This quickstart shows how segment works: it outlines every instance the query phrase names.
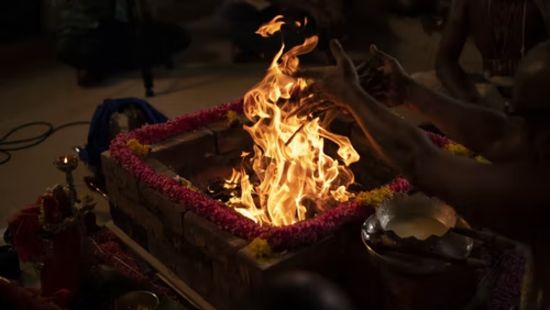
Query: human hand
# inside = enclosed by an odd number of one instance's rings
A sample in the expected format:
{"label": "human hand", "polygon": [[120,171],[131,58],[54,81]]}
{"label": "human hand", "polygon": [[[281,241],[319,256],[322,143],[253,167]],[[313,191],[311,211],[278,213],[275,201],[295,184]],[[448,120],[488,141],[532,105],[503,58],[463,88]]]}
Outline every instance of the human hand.
{"label": "human hand", "polygon": [[368,60],[358,65],[357,69],[361,86],[366,91],[374,97],[389,106],[396,106],[404,103],[407,91],[407,85],[410,80],[409,76],[397,59],[379,50],[376,46],[372,45],[369,52]]}
{"label": "human hand", "polygon": [[359,87],[359,78],[357,72],[353,63],[340,44],[337,40],[330,41],[330,49],[336,61],[336,66],[329,66],[313,68],[307,68],[299,70],[294,76],[306,79],[310,88],[314,91],[322,93],[327,99],[338,105],[345,105],[345,99],[350,92],[355,87]]}

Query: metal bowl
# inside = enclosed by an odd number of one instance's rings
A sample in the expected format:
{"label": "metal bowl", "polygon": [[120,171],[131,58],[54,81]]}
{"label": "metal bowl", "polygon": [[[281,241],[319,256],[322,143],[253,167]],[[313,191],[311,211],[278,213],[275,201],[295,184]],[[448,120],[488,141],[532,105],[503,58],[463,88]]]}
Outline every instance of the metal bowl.
{"label": "metal bowl", "polygon": [[157,295],[151,292],[147,291],[133,291],[120,296],[115,302],[115,310],[153,310],[157,309],[160,303]]}
{"label": "metal bowl", "polygon": [[[404,273],[413,274],[430,274],[443,272],[454,263],[460,263],[466,261],[470,254],[474,244],[471,238],[455,233],[451,229],[455,227],[469,228],[468,224],[457,214],[453,208],[439,200],[428,197],[422,194],[416,194],[411,196],[401,195],[381,205],[372,216],[367,219],[362,228],[362,239],[372,257],[377,261]],[[406,221],[413,218],[421,218],[438,223],[438,235],[431,235],[425,238],[420,238],[413,236],[400,236],[391,230],[393,221]]]}

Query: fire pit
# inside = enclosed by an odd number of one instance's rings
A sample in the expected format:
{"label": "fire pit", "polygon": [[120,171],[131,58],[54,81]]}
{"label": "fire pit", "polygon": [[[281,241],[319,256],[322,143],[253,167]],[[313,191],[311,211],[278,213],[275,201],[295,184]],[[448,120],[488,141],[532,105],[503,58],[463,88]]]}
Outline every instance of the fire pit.
{"label": "fire pit", "polygon": [[[308,93],[306,81],[291,77],[298,67],[298,56],[314,49],[318,39],[313,36],[300,45],[285,52],[284,46],[276,56],[262,81],[248,92],[244,99],[178,118],[165,124],[145,126],[133,132],[120,135],[113,140],[109,152],[103,154],[103,168],[110,197],[111,212],[114,223],[175,273],[214,306],[221,309],[229,308],[242,297],[274,274],[297,268],[319,272],[348,288],[350,293],[362,297],[369,289],[364,279],[369,274],[366,255],[359,236],[360,225],[379,203],[399,192],[404,193],[410,189],[409,183],[375,158],[360,130],[345,116],[338,116],[328,103]],[[270,35],[284,24],[278,17],[257,32],[262,35]]]}
{"label": "fire pit", "polygon": [[[220,181],[231,176],[232,169],[239,168],[241,163],[241,152],[251,149],[253,142],[240,125],[227,125],[226,117],[231,111],[240,112],[242,100],[185,116],[163,125],[147,126],[132,133],[120,135],[112,144],[110,153],[103,154],[103,167],[107,182],[112,216],[115,224],[166,265],[216,307],[223,309],[271,276],[285,270],[300,268],[321,272],[333,279],[347,273],[345,269],[354,261],[358,264],[366,262],[366,253],[362,247],[358,234],[361,223],[374,210],[368,205],[363,205],[354,200],[343,203],[313,217],[290,225],[277,227],[254,222],[223,203],[228,197],[217,197],[212,190]],[[363,196],[372,195],[372,203],[394,192],[406,192],[410,187],[404,179],[394,178],[393,172],[373,157],[364,141],[349,122],[341,120],[334,123],[335,130],[350,137],[362,159],[351,167],[356,176],[357,190],[364,190]],[[147,156],[139,156],[131,146],[136,139],[143,145],[151,145]],[[360,268],[348,274],[358,274]]]}

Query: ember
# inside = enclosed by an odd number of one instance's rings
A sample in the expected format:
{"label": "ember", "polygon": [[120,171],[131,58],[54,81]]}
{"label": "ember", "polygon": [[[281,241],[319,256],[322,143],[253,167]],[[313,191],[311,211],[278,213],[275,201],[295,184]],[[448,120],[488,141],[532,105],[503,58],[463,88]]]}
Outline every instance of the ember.
{"label": "ember", "polygon": [[[244,127],[254,141],[253,153],[242,153],[243,164],[239,170],[233,170],[233,175],[226,181],[225,188],[230,189],[240,188],[240,194],[231,198],[228,204],[241,214],[262,225],[283,226],[292,224],[303,220],[335,203],[348,201],[352,195],[347,188],[354,183],[354,175],[348,166],[360,159],[348,138],[330,132],[326,129],[334,116],[332,106],[307,92],[307,81],[292,76],[299,66],[298,56],[312,52],[318,43],[318,36],[313,36],[306,39],[302,45],[296,46],[284,53],[285,47],[284,43],[274,58],[263,80],[246,94],[244,100],[244,114],[254,125]],[[277,16],[269,23],[260,27],[257,33],[263,36],[269,36],[279,31],[284,24],[283,16]],[[333,158],[324,152],[328,141],[337,145],[338,160]]]}

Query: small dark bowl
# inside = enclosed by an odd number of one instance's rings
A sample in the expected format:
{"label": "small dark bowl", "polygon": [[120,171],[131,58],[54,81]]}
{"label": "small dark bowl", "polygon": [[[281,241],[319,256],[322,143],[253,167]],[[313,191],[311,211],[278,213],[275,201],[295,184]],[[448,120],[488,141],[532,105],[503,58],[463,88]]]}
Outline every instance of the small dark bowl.
{"label": "small dark bowl", "polygon": [[159,299],[157,295],[151,292],[147,291],[134,291],[127,293],[115,300],[115,310],[154,310],[158,308],[159,304]]}

